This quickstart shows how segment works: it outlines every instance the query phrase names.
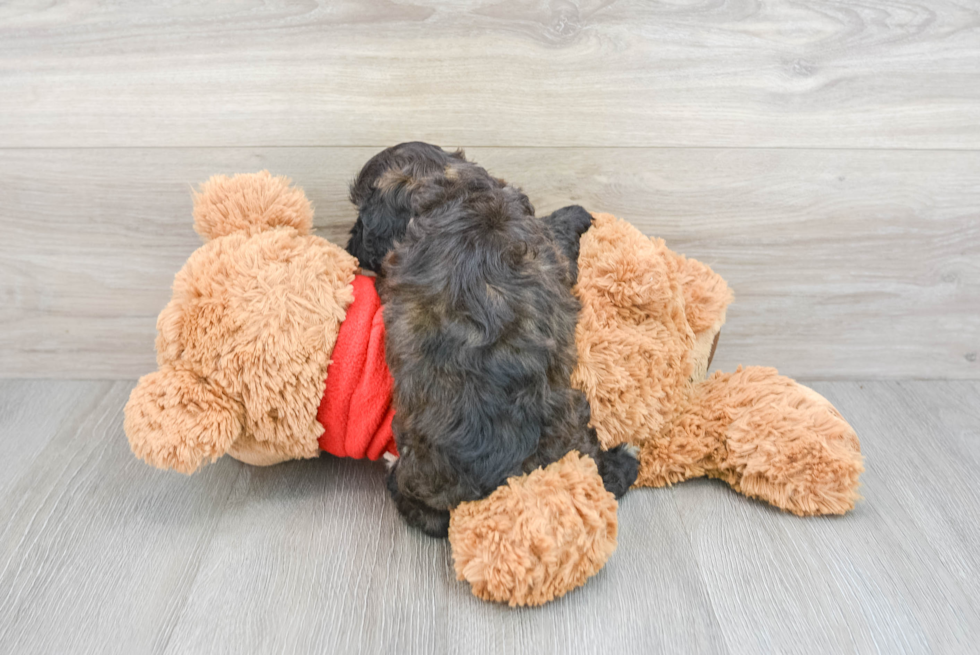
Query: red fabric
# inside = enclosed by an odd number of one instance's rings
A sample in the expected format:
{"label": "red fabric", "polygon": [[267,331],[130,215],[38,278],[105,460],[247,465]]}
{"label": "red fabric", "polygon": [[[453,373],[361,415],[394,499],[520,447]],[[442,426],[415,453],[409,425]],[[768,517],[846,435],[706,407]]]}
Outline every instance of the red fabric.
{"label": "red fabric", "polygon": [[356,274],[354,282],[354,301],[349,307],[342,323],[328,369],[325,392],[317,413],[317,418],[325,430],[319,441],[320,449],[340,457],[377,460],[386,452],[397,454],[391,426],[393,411],[391,404],[393,382],[385,361],[385,333],[380,300],[375,288],[373,278]]}

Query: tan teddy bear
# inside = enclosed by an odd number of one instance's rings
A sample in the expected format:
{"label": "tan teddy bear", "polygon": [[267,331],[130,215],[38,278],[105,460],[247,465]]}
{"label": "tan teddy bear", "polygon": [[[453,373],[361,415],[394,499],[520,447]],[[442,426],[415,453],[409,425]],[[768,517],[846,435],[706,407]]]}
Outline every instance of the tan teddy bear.
{"label": "tan teddy bear", "polygon": [[195,197],[194,228],[207,243],[194,252],[174,280],[172,299],[158,317],[157,358],[159,370],[140,379],[125,408],[125,430],[135,454],[154,466],[190,473],[226,453],[251,465],[268,465],[291,459],[316,457],[322,451],[377,459],[395,448],[391,433],[390,380],[384,360],[380,304],[371,279],[356,274],[357,260],[325,239],[311,235],[312,209],[301,189],[289,187],[289,180],[264,173],[211,178]]}
{"label": "tan teddy bear", "polygon": [[[255,466],[317,456],[321,452],[374,459],[397,452],[391,432],[391,380],[384,363],[384,317],[371,279],[357,274],[357,261],[334,244],[310,234],[313,213],[302,191],[266,173],[211,178],[195,197],[195,228],[205,241],[176,276],[171,300],[158,319],[157,371],[141,378],[125,408],[125,429],[134,453],[154,466],[189,473],[225,454]],[[723,479],[738,491],[799,515],[843,513],[853,507],[862,466],[858,439],[839,413],[821,396],[768,368],[751,367],[705,377],[732,294],[723,280],[704,265],[669,251],[662,240],[646,238],[629,223],[599,213],[582,239],[576,292],[583,303],[576,334],[579,362],[572,381],[590,398],[593,424],[606,448],[626,441],[639,449],[641,466],[637,486],[661,486],[704,475]],[[459,505],[452,513],[450,537],[458,578],[469,581],[478,596],[515,605],[538,605],[577,587],[602,567],[616,546],[617,506],[591,459],[574,452],[546,468],[511,480],[484,500]]]}

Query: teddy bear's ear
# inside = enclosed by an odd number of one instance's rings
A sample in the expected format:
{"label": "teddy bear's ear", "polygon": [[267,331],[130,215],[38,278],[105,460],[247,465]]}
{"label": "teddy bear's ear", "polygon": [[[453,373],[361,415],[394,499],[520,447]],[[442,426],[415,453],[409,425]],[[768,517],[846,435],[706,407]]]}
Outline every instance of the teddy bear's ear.
{"label": "teddy bear's ear", "polygon": [[266,170],[255,174],[241,174],[230,177],[216,175],[200,186],[200,190],[194,193],[194,228],[205,241],[238,232],[251,234],[281,226],[293,227],[302,234],[308,234],[312,226],[312,207],[301,188],[291,186],[291,179],[282,176],[274,177]]}
{"label": "teddy bear's ear", "polygon": [[241,408],[212,383],[192,372],[166,367],[141,378],[131,394],[125,409],[125,430],[134,454],[153,466],[191,474],[208,461],[213,461],[225,453],[242,433]]}

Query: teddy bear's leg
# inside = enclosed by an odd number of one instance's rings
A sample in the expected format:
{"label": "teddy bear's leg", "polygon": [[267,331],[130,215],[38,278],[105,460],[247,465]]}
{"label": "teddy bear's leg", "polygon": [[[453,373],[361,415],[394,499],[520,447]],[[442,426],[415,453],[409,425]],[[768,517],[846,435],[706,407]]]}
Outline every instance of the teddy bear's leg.
{"label": "teddy bear's leg", "polygon": [[451,512],[449,535],[457,577],[470,583],[473,594],[483,599],[507,603],[512,606],[541,605],[576,588],[601,569],[617,545],[617,500],[604,487],[595,462],[573,450],[557,462],[526,475],[511,478],[488,497],[478,501],[462,503]]}
{"label": "teddy bear's leg", "polygon": [[680,410],[676,417],[657,435],[650,438],[641,445],[640,456],[640,468],[635,487],[662,487],[693,478],[705,476],[718,467],[718,463],[724,456],[724,441],[719,435],[720,430],[711,424],[696,396],[690,405]]}
{"label": "teddy bear's leg", "polygon": [[227,454],[237,460],[252,466],[270,466],[294,459],[291,453],[284,453],[277,449],[277,444],[258,440],[252,435],[248,433],[242,433],[227,450]]}
{"label": "teddy bear's leg", "polygon": [[863,470],[859,441],[852,428],[829,402],[818,394],[769,368],[747,367],[730,374],[717,373],[699,385],[691,409],[675,421],[665,438],[645,448],[641,458],[641,478],[656,480],[658,474],[668,482],[702,474],[723,479],[739,492],[760,499],[797,515],[840,514],[852,509],[857,498],[858,477]]}

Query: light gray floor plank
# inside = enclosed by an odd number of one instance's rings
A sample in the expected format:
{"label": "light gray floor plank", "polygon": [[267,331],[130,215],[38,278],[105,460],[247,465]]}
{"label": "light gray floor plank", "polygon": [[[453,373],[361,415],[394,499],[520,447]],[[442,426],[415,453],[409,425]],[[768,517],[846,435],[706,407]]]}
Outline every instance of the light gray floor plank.
{"label": "light gray floor plank", "polygon": [[[26,463],[17,482],[2,495],[0,511],[0,653],[130,653],[163,652],[214,527],[242,466],[227,460],[192,478],[157,473],[133,457],[121,429],[122,408],[133,383],[87,383],[98,401],[75,406],[34,460]],[[43,393],[51,402],[36,414],[43,425],[45,412],[57,414],[59,394]],[[4,454],[10,441],[24,436],[5,428],[0,436]],[[18,395],[10,390],[12,383],[4,383],[4,394]],[[36,383],[25,382],[25,390],[36,389]],[[52,392],[59,386],[47,384]]]}
{"label": "light gray floor plank", "polygon": [[[700,481],[673,488],[723,631],[734,652],[846,652],[919,653],[970,652],[980,638],[980,607],[973,592],[980,580],[970,542],[951,535],[950,515],[961,517],[954,524],[975,541],[980,530],[975,517],[980,508],[972,473],[959,462],[948,431],[936,415],[943,412],[959,412],[961,430],[971,435],[968,449],[974,459],[980,451],[980,417],[975,410],[979,398],[975,383],[851,383],[827,382],[812,385],[834,403],[860,434],[867,469],[861,480],[864,500],[847,516],[801,520],[759,503],[749,503],[716,482]],[[963,411],[961,402],[972,399],[972,409]]]}
{"label": "light gray floor plank", "polygon": [[[876,384],[816,385],[858,427],[860,435],[868,435],[864,449],[868,471],[864,477],[865,505],[882,532],[865,550],[855,550],[844,540],[848,553],[883,571],[880,590],[868,589],[878,603],[896,604],[896,598],[907,598],[908,622],[918,627],[931,652],[968,652],[980,643],[980,604],[975,593],[980,579],[977,539],[980,534],[980,496],[974,482],[975,470],[965,465],[968,458],[975,461],[980,454],[980,392],[976,383],[953,384],[945,382],[893,382]],[[961,433],[953,433],[942,416],[957,415],[961,421]]]}
{"label": "light gray floor plank", "polygon": [[248,485],[233,496],[167,651],[172,653],[260,651],[374,653],[468,652],[605,653],[611,637],[621,653],[726,652],[677,516],[667,495],[637,495],[624,501],[624,514],[641,520],[624,521],[621,546],[605,569],[585,588],[543,608],[514,610],[478,601],[453,575],[447,544],[411,531],[399,520],[382,487],[381,465],[324,458],[313,462],[296,462],[264,470],[253,469],[238,481]]}
{"label": "light gray floor plank", "polygon": [[61,430],[72,428],[79,415],[85,415],[112,384],[107,382],[97,384],[79,381],[21,380],[0,380],[0,478],[0,498],[4,497],[9,490],[30,467],[33,461],[55,435]]}
{"label": "light gray floor plank", "polygon": [[[980,185],[980,153],[681,149],[471,148],[468,155],[498,174],[523,185],[541,213],[573,202],[626,217],[646,233],[664,237],[672,248],[707,262],[729,281],[737,294],[716,357],[716,367],[729,371],[739,364],[771,364],[790,376],[815,378],[938,377],[980,378]],[[317,233],[342,245],[355,214],[346,198],[346,183],[376,150],[372,148],[248,148],[244,149],[0,150],[0,230],[0,325],[0,376],[133,378],[154,369],[155,318],[169,299],[172,278],[200,242],[192,229],[190,188],[213,174],[269,169],[292,177],[315,202]]]}
{"label": "light gray floor plank", "polygon": [[864,500],[845,517],[800,519],[739,496],[719,482],[693,481],[660,490],[634,490],[622,501],[620,546],[604,570],[584,587],[543,608],[513,610],[477,600],[453,577],[448,547],[405,528],[382,490],[380,465],[329,458],[257,469],[224,459],[192,478],[156,471],[132,458],[121,429],[121,408],[132,383],[14,382],[0,383],[0,446],[7,452],[36,414],[39,433],[54,432],[35,456],[17,459],[21,474],[0,504],[0,652],[275,652],[674,653],[679,652],[922,653],[971,652],[980,638],[980,604],[973,593],[980,581],[980,501],[973,475],[980,457],[980,384],[973,382],[820,382],[812,385],[837,405],[859,432],[868,470],[862,478]]}
{"label": "light gray floor plank", "polygon": [[0,9],[0,140],[2,146],[99,146],[382,145],[411,138],[482,145],[903,147],[976,148],[980,145],[980,25],[976,4],[962,0],[834,2],[646,2],[642,0],[562,2],[434,1],[407,3],[373,0],[297,3],[225,2],[219,6],[177,3],[154,4],[64,1],[5,4]]}

